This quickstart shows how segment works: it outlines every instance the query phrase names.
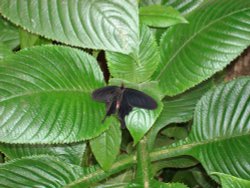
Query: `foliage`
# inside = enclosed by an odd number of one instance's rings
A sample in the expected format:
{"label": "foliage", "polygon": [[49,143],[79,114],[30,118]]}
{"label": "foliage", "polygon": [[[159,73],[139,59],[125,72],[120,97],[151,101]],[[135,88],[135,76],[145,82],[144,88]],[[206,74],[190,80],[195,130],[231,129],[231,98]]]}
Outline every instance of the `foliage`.
{"label": "foliage", "polygon": [[[91,1],[53,0],[0,0],[0,159],[0,187],[49,187],[53,188],[70,187],[150,187],[182,188],[202,186],[207,187],[250,187],[250,77],[243,77],[227,82],[222,81],[220,71],[224,72],[224,68],[250,45],[250,0],[138,0],[95,0]],[[122,85],[143,91],[154,98],[158,104],[156,111],[136,108],[125,118],[127,129],[122,130],[115,116],[107,118],[105,122],[101,123],[105,113],[105,104],[94,101],[90,95],[95,89],[105,86],[104,75],[110,74],[108,85]]]}

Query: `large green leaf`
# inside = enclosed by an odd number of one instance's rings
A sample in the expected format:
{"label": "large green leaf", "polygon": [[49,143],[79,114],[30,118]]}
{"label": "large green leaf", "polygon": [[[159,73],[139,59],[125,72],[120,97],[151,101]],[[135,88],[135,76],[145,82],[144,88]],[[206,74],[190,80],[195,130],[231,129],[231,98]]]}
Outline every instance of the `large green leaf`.
{"label": "large green leaf", "polygon": [[157,67],[160,60],[160,57],[157,44],[152,33],[149,28],[145,26],[141,26],[140,33],[140,42],[139,49],[136,49],[134,52],[127,55],[121,53],[111,52],[107,52],[106,54],[110,71],[112,76],[116,78],[121,78],[133,82],[139,83],[148,80],[151,76]]}
{"label": "large green leaf", "polygon": [[172,123],[180,123],[188,121],[192,119],[196,103],[197,103],[204,93],[206,93],[213,85],[212,79],[208,81],[203,83],[190,90],[185,92],[185,93],[178,95],[174,97],[165,97],[163,100],[163,109],[159,117],[150,131],[148,135],[148,139],[149,149],[153,149],[155,140],[158,133],[161,129],[168,125]]}
{"label": "large green leaf", "polygon": [[187,14],[193,11],[203,3],[209,0],[162,0],[162,4],[165,5],[171,6],[175,8],[177,10],[183,14]]}
{"label": "large green leaf", "polygon": [[227,174],[219,173],[213,173],[211,174],[215,175],[219,177],[221,182],[222,188],[246,188],[250,187],[250,181],[243,179],[232,176]]}
{"label": "large green leaf", "polygon": [[90,145],[96,159],[100,165],[104,170],[108,170],[114,162],[120,150],[121,138],[121,130],[118,121],[113,121],[118,123],[113,123],[109,128],[108,130],[107,130],[99,136],[95,138],[90,141]]}
{"label": "large green leaf", "polygon": [[159,80],[162,89],[166,95],[176,95],[194,86],[213,75],[217,71],[221,70],[242,52],[250,43],[250,1],[242,0],[237,1],[231,0],[225,0],[217,1],[213,0],[202,6],[187,17],[189,24],[174,26],[166,32],[161,41],[161,53],[162,61],[159,65],[154,77],[155,79]]}
{"label": "large green leaf", "polygon": [[212,91],[207,93],[198,103],[195,112],[193,126],[189,137],[185,140],[173,145],[174,147],[179,146],[179,152],[182,148],[186,150],[183,154],[191,155],[200,161],[208,172],[219,172],[229,174],[236,177],[250,180],[250,168],[248,168],[250,161],[250,151],[249,153],[250,137],[250,77],[235,80],[227,84],[223,85]]}
{"label": "large green leaf", "polygon": [[17,188],[32,187],[61,188],[64,187],[78,178],[82,177],[84,174],[84,170],[79,166],[69,164],[61,161],[57,158],[46,156],[38,156],[34,157],[30,157],[12,161],[2,165],[0,165],[0,184],[1,188],[8,188],[13,187]]}
{"label": "large green leaf", "polygon": [[186,19],[180,15],[180,13],[173,8],[169,6],[153,5],[149,6],[140,8],[139,14],[140,16],[140,22],[152,27],[167,27],[181,23],[187,23]]}
{"label": "large green leaf", "polygon": [[78,141],[92,138],[97,136],[107,128],[109,124],[109,120],[101,124],[102,117],[105,112],[104,106],[101,104],[92,100],[91,96],[91,92],[95,89],[103,86],[103,77],[101,72],[95,59],[89,55],[81,51],[66,47],[54,46],[46,46],[42,47],[37,47],[21,51],[15,55],[9,56],[2,61],[0,65],[0,76],[1,74],[0,84],[0,141],[10,143],[65,143]]}
{"label": "large green leaf", "polygon": [[19,37],[18,28],[14,26],[10,23],[3,19],[1,15],[0,16],[0,43],[2,43],[11,50],[12,49],[18,46],[19,42]]}
{"label": "large green leaf", "polygon": [[102,49],[123,52],[129,52],[138,45],[138,13],[137,2],[133,0],[120,1],[114,0],[94,0],[90,1],[86,0],[79,1],[65,0],[64,1],[58,0],[50,1],[52,0],[1,0],[0,7],[0,12],[6,17],[16,24],[21,26],[29,31],[46,37],[47,38],[59,41],[67,44],[87,48]]}
{"label": "large green leaf", "polygon": [[82,157],[85,150],[86,145],[85,142],[79,142],[77,143],[66,144],[48,145],[41,145],[35,144],[37,145],[31,144],[33,145],[25,144],[5,144],[1,143],[0,146],[0,151],[4,153],[8,158],[9,159],[14,159],[29,156],[36,155],[40,155],[44,154],[51,155],[55,156],[66,162],[73,164],[80,165],[82,161]]}

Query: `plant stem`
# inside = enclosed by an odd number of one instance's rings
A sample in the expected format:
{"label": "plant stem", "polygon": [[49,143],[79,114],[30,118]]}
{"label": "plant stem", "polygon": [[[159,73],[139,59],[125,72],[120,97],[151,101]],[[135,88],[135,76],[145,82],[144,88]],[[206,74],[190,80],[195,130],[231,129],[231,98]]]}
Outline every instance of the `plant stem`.
{"label": "plant stem", "polygon": [[142,187],[142,184],[144,188],[148,188],[150,185],[150,180],[152,176],[151,171],[152,173],[151,167],[150,160],[147,143],[147,139],[145,136],[139,143],[137,146],[137,168],[136,179],[140,186],[141,185]]}

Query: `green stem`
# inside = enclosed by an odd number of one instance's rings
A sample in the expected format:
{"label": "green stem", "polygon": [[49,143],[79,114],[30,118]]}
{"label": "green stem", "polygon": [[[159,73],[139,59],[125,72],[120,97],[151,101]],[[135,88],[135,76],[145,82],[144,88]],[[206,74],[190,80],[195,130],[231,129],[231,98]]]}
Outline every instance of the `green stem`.
{"label": "green stem", "polygon": [[115,163],[112,166],[110,170],[106,171],[105,171],[100,168],[99,168],[93,172],[86,175],[81,178],[77,179],[77,180],[72,182],[65,187],[65,188],[74,187],[78,187],[82,185],[85,186],[92,183],[102,180],[108,177],[113,174],[117,173],[121,171],[131,167],[135,164],[136,164],[136,156],[132,155],[119,160]]}
{"label": "green stem", "polygon": [[152,162],[168,158],[184,155],[193,147],[190,147],[190,145],[182,145],[180,146],[169,148],[160,148],[150,153],[151,162]]}
{"label": "green stem", "polygon": [[136,179],[137,181],[141,186],[142,184],[144,188],[148,188],[150,184],[150,180],[152,176],[151,171],[151,167],[149,154],[147,144],[147,140],[145,136],[139,143],[137,147],[137,170]]}

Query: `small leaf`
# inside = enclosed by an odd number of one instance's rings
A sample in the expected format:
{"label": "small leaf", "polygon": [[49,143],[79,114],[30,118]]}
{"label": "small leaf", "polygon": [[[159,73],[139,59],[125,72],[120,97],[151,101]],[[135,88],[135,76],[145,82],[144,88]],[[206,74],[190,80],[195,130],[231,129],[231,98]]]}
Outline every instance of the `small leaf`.
{"label": "small leaf", "polygon": [[19,45],[19,38],[18,27],[16,27],[6,20],[0,15],[0,43],[2,43],[8,48],[11,50],[15,48]]}
{"label": "small leaf", "polygon": [[116,174],[118,175],[113,175],[113,176],[108,178],[105,182],[102,182],[99,184],[100,185],[94,188],[107,188],[105,187],[109,188],[113,186],[113,187],[118,188],[123,188],[127,185],[128,185],[129,181],[130,183],[131,181],[134,176],[134,172],[131,168],[131,170],[127,169],[127,170],[121,173]]}
{"label": "small leaf", "polygon": [[110,72],[113,77],[118,78],[124,79],[129,81],[139,83],[148,80],[151,76],[157,67],[160,60],[159,52],[158,47],[155,40],[153,35],[149,28],[145,26],[141,26],[140,33],[140,44],[139,49],[134,51],[134,52],[127,55],[121,53],[111,52],[106,52],[107,59]]}
{"label": "small leaf", "polygon": [[31,47],[35,45],[39,45],[52,43],[53,42],[46,39],[42,38],[39,36],[31,33],[20,28],[19,31],[20,41],[20,45],[21,49]]}
{"label": "small leaf", "polygon": [[216,172],[210,174],[220,177],[218,178],[220,178],[221,184],[223,188],[246,188],[250,187],[250,181],[245,179],[238,178],[230,175]]}
{"label": "small leaf", "polygon": [[0,60],[7,56],[12,55],[13,54],[10,48],[7,47],[9,46],[4,45],[6,44],[0,43]]}
{"label": "small leaf", "polygon": [[102,49],[121,52],[131,52],[138,44],[138,37],[139,33],[138,28],[138,13],[137,2],[133,0],[120,1],[114,0],[75,1],[69,0],[57,0],[53,1],[47,0],[1,0],[0,8],[0,12],[6,17],[16,24],[33,33],[44,36],[49,39],[56,40],[71,45],[85,48]]}
{"label": "small leaf", "polygon": [[114,162],[119,152],[121,141],[121,131],[119,123],[113,117],[113,122],[109,129],[104,132],[99,136],[91,140],[90,139],[90,144],[92,152],[93,152],[96,159],[100,165],[104,170],[108,170]]}
{"label": "small leaf", "polygon": [[197,9],[187,17],[189,24],[178,25],[171,28],[165,33],[161,41],[161,53],[162,61],[159,65],[153,77],[154,79],[159,80],[159,83],[165,95],[174,96],[190,88],[207,79],[217,72],[223,69],[245,49],[250,43],[250,15],[250,1],[241,0],[237,1],[231,0],[224,0],[218,1],[214,0]]}
{"label": "small leaf", "polygon": [[162,104],[160,101],[157,101],[158,105],[157,109],[153,110],[148,110],[136,108],[132,111],[126,119],[127,127],[132,136],[134,141],[134,145],[138,143],[138,142],[148,131],[152,126],[158,117],[162,110],[163,105]]}
{"label": "small leaf", "polygon": [[0,172],[1,176],[0,177],[1,187],[13,187],[17,188],[26,187],[38,187],[55,188],[59,188],[63,187],[84,175],[83,169],[79,166],[69,164],[59,160],[55,157],[43,156],[32,157],[24,158],[6,163],[0,166]]}
{"label": "small leaf", "polygon": [[89,55],[81,51],[67,47],[57,46],[43,46],[41,47],[36,47],[21,51],[4,59],[0,64],[0,72],[1,76],[0,85],[0,141],[7,143],[64,143],[75,142],[92,138],[97,136],[109,127],[109,119],[102,126],[101,122],[105,109],[104,105],[92,100],[91,95],[93,90],[104,86],[102,73],[95,59]]}
{"label": "small leaf", "polygon": [[166,136],[170,138],[175,138],[177,140],[186,138],[188,134],[188,130],[184,127],[176,126],[168,126],[170,127],[166,127],[162,132],[161,130],[161,134]]}
{"label": "small leaf", "polygon": [[73,164],[80,165],[81,163],[82,157],[85,150],[86,145],[85,142],[80,142],[78,143],[67,144],[47,145],[31,145],[25,144],[27,145],[21,144],[7,144],[1,143],[0,146],[0,151],[4,153],[8,158],[12,160],[18,158],[26,157],[34,155],[40,155],[44,154],[51,155],[55,156],[66,162]]}
{"label": "small leaf", "polygon": [[140,13],[139,11],[140,19],[141,23],[143,23],[149,26],[154,27],[167,27],[181,23],[188,23],[186,19],[177,11],[173,8],[169,6],[168,7],[159,5],[153,5],[149,6],[140,8]]}
{"label": "small leaf", "polygon": [[200,162],[190,156],[182,156],[180,157],[170,158],[158,161],[152,164],[153,174],[157,173],[160,170],[166,168],[188,168],[196,165]]}

